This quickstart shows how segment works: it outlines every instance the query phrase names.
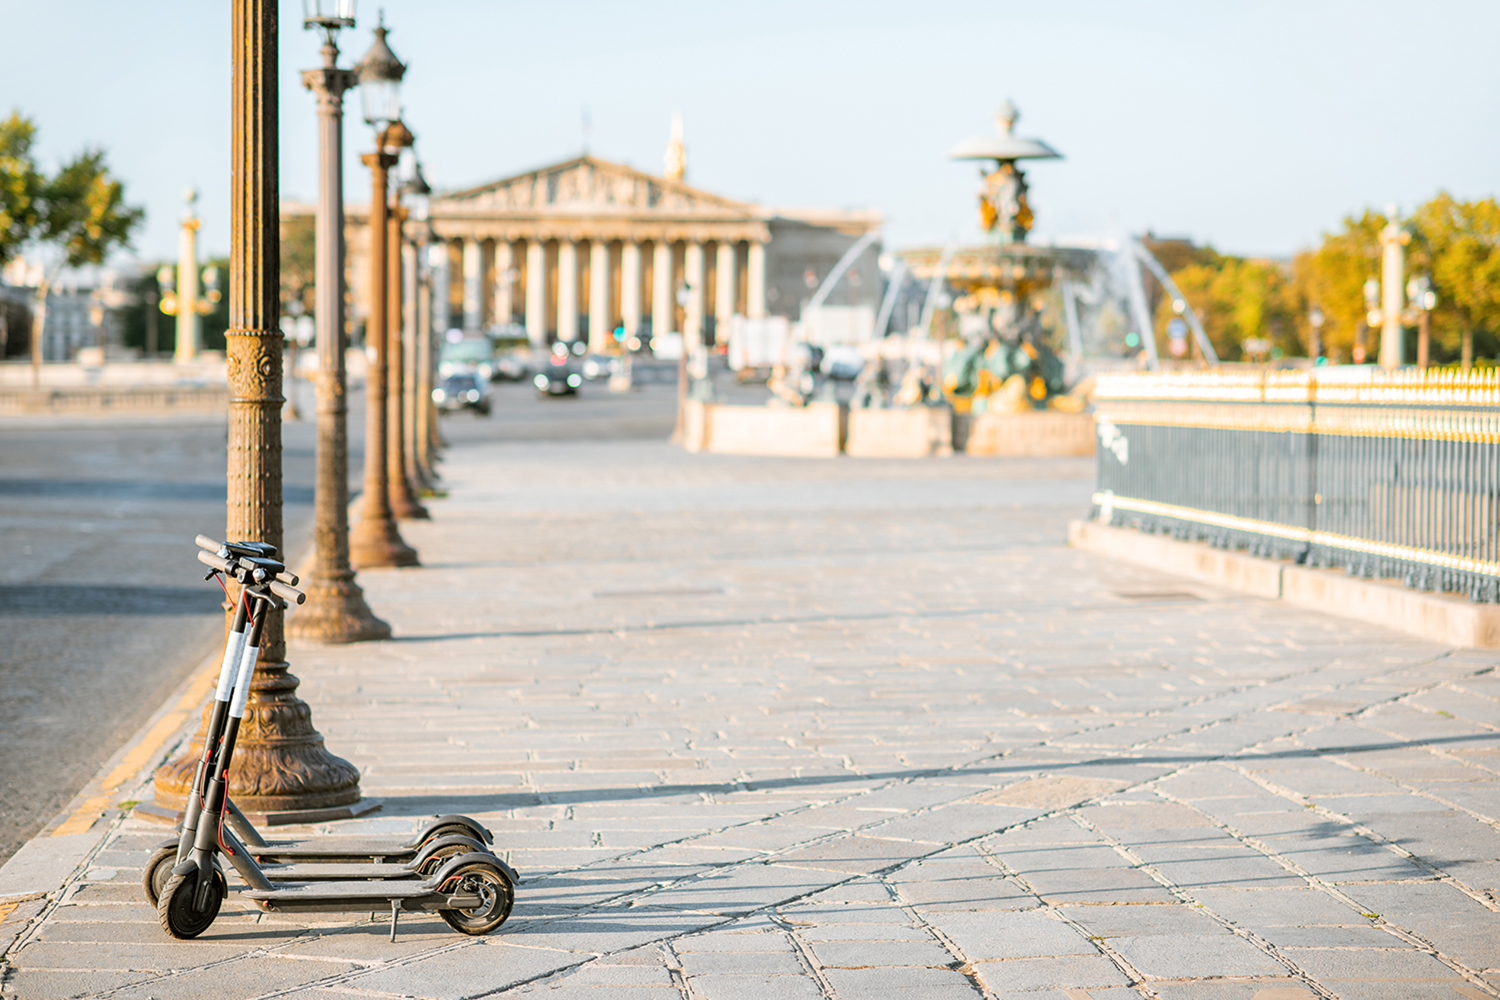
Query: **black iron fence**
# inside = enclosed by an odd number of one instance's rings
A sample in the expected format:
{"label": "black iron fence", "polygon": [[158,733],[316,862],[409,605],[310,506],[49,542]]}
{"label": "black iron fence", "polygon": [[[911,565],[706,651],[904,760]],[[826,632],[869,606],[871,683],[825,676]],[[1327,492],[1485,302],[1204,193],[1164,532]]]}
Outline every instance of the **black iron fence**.
{"label": "black iron fence", "polygon": [[1360,577],[1401,579],[1410,588],[1464,593],[1477,602],[1497,602],[1500,585],[1500,380],[1495,371],[1385,373],[1362,368],[1330,368],[1317,371],[1116,375],[1100,376],[1096,396],[1099,443],[1094,515],[1101,521],[1319,567],[1337,567]]}

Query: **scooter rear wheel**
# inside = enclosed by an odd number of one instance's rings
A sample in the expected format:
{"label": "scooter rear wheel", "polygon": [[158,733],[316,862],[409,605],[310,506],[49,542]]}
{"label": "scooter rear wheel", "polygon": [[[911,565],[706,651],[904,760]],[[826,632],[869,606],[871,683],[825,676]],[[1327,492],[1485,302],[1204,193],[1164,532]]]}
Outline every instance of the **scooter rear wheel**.
{"label": "scooter rear wheel", "polygon": [[444,836],[453,835],[459,835],[468,837],[480,844],[486,843],[483,833],[471,826],[459,823],[449,823],[436,828],[427,836],[423,842],[425,844]]}
{"label": "scooter rear wheel", "polygon": [[151,905],[156,906],[166,882],[170,879],[172,870],[177,864],[177,848],[163,846],[153,852],[146,864],[142,877],[142,886]]}
{"label": "scooter rear wheel", "polygon": [[504,923],[510,914],[514,899],[514,888],[509,878],[500,868],[486,863],[476,862],[462,867],[444,882],[444,892],[479,895],[481,904],[473,909],[447,909],[439,911],[442,918],[453,928],[463,934],[478,936],[487,934]]}
{"label": "scooter rear wheel", "polygon": [[211,876],[214,882],[210,890],[203,910],[198,910],[195,905],[200,876],[197,871],[171,875],[162,888],[157,905],[159,924],[172,936],[179,939],[191,939],[200,935],[210,927],[219,912],[227,887],[224,876],[215,869]]}
{"label": "scooter rear wheel", "polygon": [[424,877],[430,877],[436,874],[448,860],[461,854],[470,853],[477,849],[463,844],[451,844],[435,850],[425,861],[419,873]]}

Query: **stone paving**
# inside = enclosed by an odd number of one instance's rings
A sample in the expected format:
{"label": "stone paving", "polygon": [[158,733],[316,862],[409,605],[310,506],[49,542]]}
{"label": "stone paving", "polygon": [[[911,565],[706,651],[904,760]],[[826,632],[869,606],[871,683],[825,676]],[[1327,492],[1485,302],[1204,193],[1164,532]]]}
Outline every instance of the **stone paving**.
{"label": "stone paving", "polygon": [[683,455],[660,443],[474,443],[452,452],[434,522],[404,527],[425,568],[360,576],[397,639],[353,648],[293,647],[292,662],[328,744],[363,768],[365,793],[385,800],[383,813],[339,827],[396,832],[439,810],[481,817],[525,878],[510,922],[487,938],[460,937],[435,917],[405,916],[393,945],[384,915],[269,916],[231,899],[210,932],[192,943],[166,939],[138,888],[139,866],[160,828],[121,820],[89,865],[16,941],[0,988],[6,997],[433,998],[544,994],[552,1000],[972,997],[1066,1000],[1500,997],[1500,686],[1494,654],[1460,650],[1202,587],[1065,548],[1065,522],[1085,510],[1092,463],[1076,460],[800,461]]}

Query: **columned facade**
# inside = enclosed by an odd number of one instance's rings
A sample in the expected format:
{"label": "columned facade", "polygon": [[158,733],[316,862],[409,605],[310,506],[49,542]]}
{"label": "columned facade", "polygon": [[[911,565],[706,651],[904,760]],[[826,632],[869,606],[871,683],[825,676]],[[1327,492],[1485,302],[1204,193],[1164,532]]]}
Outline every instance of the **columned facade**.
{"label": "columned facade", "polygon": [[[622,325],[628,337],[650,338],[681,332],[691,347],[704,344],[711,328],[720,342],[737,314],[756,320],[773,314],[797,321],[803,304],[851,244],[881,223],[879,213],[822,210],[780,213],[591,157],[583,157],[471,189],[434,196],[429,217],[438,237],[433,295],[434,313],[442,331],[458,325],[471,333],[521,322],[534,348],[545,349],[553,341],[586,339],[593,350],[616,350],[613,329]],[[856,278],[842,282],[830,306],[874,310],[881,295],[877,244],[855,263]],[[357,206],[348,212],[350,268],[357,275],[365,245],[365,213]],[[362,286],[351,286],[355,321],[368,314]],[[676,302],[681,287],[687,288],[686,304]]]}
{"label": "columned facade", "polygon": [[589,280],[588,323],[588,345],[590,351],[598,353],[607,351],[613,342],[612,333],[613,327],[611,302],[612,280],[610,270],[609,241],[596,239],[591,242]]}

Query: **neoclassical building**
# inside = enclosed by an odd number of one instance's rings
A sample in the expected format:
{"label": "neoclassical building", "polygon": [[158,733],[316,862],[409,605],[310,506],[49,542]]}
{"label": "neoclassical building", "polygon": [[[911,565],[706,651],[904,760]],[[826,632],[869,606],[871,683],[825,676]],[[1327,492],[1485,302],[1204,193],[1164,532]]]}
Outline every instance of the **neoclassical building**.
{"label": "neoclassical building", "polygon": [[[616,327],[643,338],[664,331],[684,331],[690,343],[712,342],[734,313],[749,317],[780,315],[795,321],[819,285],[854,242],[883,222],[878,210],[777,210],[712,194],[668,176],[657,176],[587,155],[468,189],[442,192],[431,198],[431,225],[445,248],[434,275],[437,324],[473,331],[520,326],[537,347],[557,339],[586,339],[595,350],[609,343]],[[364,205],[346,210],[351,324],[362,324],[368,271]],[[879,304],[879,241],[867,246],[828,302],[843,305]],[[309,205],[287,204],[287,215],[312,211]]]}

